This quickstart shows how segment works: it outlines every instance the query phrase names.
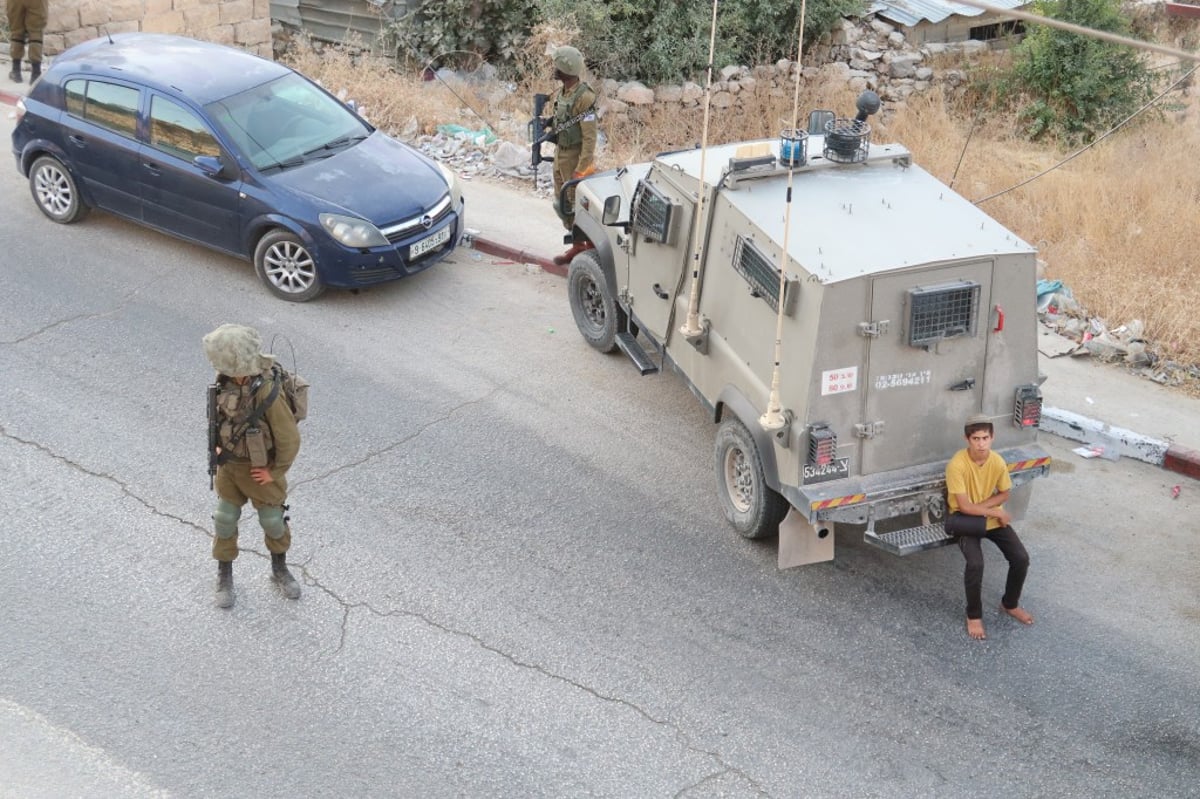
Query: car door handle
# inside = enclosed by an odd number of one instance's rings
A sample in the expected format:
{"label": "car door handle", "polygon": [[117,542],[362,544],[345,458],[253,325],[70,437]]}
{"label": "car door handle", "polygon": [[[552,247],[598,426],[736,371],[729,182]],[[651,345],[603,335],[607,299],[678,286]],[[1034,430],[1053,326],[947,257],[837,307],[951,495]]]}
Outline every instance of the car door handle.
{"label": "car door handle", "polygon": [[665,300],[669,298],[669,294],[664,290],[660,284],[655,283],[652,288],[657,297],[661,299]]}
{"label": "car door handle", "polygon": [[73,134],[68,137],[71,143],[79,147],[87,147],[87,140],[82,136],[77,134]]}
{"label": "car door handle", "polygon": [[150,172],[153,176],[157,177],[161,175],[161,171],[157,165],[152,163],[147,162],[143,162],[143,166],[146,171]]}

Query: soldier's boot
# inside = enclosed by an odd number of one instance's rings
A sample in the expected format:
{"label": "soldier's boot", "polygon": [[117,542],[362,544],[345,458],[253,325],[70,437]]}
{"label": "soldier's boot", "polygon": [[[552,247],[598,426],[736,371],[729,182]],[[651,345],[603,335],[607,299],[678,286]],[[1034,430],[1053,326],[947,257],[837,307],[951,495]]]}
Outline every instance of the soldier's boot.
{"label": "soldier's boot", "polygon": [[220,608],[230,608],[234,605],[235,597],[232,574],[232,561],[218,561],[218,583],[215,596],[215,605]]}
{"label": "soldier's boot", "polygon": [[41,75],[41,61],[30,61],[30,84],[33,84]]}
{"label": "soldier's boot", "polygon": [[286,564],[286,553],[272,553],[271,557],[272,569],[272,581],[278,585],[286,598],[294,600],[301,596],[301,588],[299,583],[290,572]]}
{"label": "soldier's boot", "polygon": [[573,243],[571,247],[562,254],[553,257],[553,262],[557,265],[567,265],[573,260],[575,256],[584,251],[592,248],[591,242],[582,241]]}
{"label": "soldier's boot", "polygon": [[21,70],[21,59],[12,59],[12,67],[9,76],[10,80],[16,83],[22,83],[23,81]]}

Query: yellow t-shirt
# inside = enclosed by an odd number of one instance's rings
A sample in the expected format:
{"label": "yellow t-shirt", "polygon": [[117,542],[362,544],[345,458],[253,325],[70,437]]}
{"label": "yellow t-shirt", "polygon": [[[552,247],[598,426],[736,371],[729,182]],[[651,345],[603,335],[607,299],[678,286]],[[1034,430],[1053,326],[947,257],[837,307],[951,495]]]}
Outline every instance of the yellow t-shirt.
{"label": "yellow t-shirt", "polygon": [[[946,480],[949,506],[952,513],[959,511],[956,494],[966,494],[972,503],[981,503],[997,493],[1011,490],[1012,485],[1007,466],[1003,458],[995,452],[990,452],[987,460],[981,465],[976,465],[971,459],[967,449],[963,449],[954,455],[946,466]],[[1001,526],[998,519],[987,517],[987,530],[996,529]]]}

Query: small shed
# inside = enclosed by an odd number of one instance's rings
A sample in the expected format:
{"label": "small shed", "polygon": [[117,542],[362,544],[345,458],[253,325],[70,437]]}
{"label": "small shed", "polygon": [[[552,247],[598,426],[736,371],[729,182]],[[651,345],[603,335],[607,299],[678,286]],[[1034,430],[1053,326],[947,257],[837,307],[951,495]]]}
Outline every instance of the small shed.
{"label": "small shed", "polygon": [[[868,9],[869,13],[901,27],[908,41],[917,46],[929,43],[952,43],[973,40],[991,42],[1021,35],[1024,31],[1023,22],[1011,17],[946,0],[873,0]],[[1028,4],[1029,0],[990,0],[990,4],[1003,9],[1018,9]]]}
{"label": "small shed", "polygon": [[419,0],[270,0],[270,11],[272,20],[302,29],[318,40],[341,43],[355,36],[364,44],[371,45],[375,43],[388,22],[405,16],[419,6]]}

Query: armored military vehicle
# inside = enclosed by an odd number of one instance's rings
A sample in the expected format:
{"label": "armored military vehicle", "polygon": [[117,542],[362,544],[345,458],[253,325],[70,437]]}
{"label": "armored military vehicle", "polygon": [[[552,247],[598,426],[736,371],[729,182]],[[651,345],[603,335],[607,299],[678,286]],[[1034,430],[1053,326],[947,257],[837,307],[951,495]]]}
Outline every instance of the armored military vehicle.
{"label": "armored military vehicle", "polygon": [[599,352],[623,351],[644,376],[669,369],[680,375],[716,422],[715,469],[721,504],[734,529],[750,539],[778,535],[780,568],[831,560],[838,528],[863,532],[867,542],[902,556],[951,542],[944,531],[946,462],[963,444],[963,420],[980,412],[994,420],[996,449],[1008,463],[1014,486],[1007,508],[1019,519],[1027,505],[1033,479],[1048,473],[1049,459],[1035,439],[1042,404],[1036,350],[1035,249],[915,164],[903,145],[871,143],[868,117],[879,104],[865,92],[854,119],[815,110],[806,130],[786,131],[777,139],[665,153],[651,161],[584,178],[576,184],[576,229],[592,246],[574,257],[568,271],[569,302],[580,333]]}

